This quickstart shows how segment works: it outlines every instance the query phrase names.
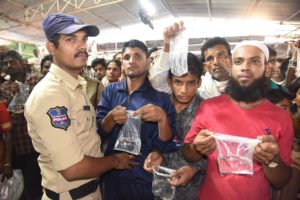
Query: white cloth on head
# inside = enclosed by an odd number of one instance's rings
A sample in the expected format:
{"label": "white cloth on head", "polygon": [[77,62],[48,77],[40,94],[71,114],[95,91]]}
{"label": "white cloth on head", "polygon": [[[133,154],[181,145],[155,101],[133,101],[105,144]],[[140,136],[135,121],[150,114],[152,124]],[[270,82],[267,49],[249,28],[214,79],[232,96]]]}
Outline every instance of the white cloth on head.
{"label": "white cloth on head", "polygon": [[266,45],[260,41],[254,40],[245,40],[237,44],[234,48],[232,52],[232,54],[234,54],[236,50],[240,47],[245,46],[254,46],[258,48],[263,52],[265,56],[267,61],[268,61],[269,57],[269,51]]}
{"label": "white cloth on head", "polygon": [[208,72],[207,72],[204,74],[206,75],[201,77],[202,80],[201,85],[198,89],[199,94],[202,98],[206,99],[214,97],[221,95],[220,94],[225,92],[225,89],[228,83],[228,81],[229,80],[220,82],[212,78],[211,74]]}

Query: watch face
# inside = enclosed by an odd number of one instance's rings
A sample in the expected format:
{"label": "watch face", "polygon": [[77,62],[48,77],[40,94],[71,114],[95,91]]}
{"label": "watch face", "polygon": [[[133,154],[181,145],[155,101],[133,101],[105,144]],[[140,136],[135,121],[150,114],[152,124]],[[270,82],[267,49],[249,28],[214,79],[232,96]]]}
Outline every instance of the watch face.
{"label": "watch face", "polygon": [[273,168],[277,167],[278,165],[276,162],[272,161],[268,164],[268,167]]}

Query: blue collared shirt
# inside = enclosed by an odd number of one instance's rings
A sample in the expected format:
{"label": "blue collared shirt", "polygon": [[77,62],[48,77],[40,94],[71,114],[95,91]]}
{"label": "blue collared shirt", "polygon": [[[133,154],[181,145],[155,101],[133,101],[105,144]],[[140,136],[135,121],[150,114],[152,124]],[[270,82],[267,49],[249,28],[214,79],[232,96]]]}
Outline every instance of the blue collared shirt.
{"label": "blue collared shirt", "polygon": [[[114,83],[107,86],[102,94],[102,98],[97,108],[98,111],[97,116],[97,124],[99,125],[103,119],[112,109],[118,105],[124,106],[128,110],[132,110],[134,111],[141,107],[151,103],[162,108],[166,113],[174,136],[176,131],[175,120],[175,116],[176,112],[168,94],[156,91],[151,85],[147,78],[144,82],[137,90],[128,95],[127,82],[125,81]],[[177,148],[173,138],[168,141],[161,141],[159,137],[158,122],[142,122],[140,136],[141,134],[141,154],[135,158],[139,165],[134,167],[130,170],[113,170],[111,171],[114,175],[127,180],[130,182],[143,183],[148,183],[152,181],[152,174],[148,173],[143,170],[143,164],[145,159],[150,152],[156,149],[163,153],[175,151]],[[104,153],[108,155],[115,153],[113,149],[122,125],[116,125],[110,133],[105,133],[101,126],[97,129],[102,139],[107,140],[107,147]]]}

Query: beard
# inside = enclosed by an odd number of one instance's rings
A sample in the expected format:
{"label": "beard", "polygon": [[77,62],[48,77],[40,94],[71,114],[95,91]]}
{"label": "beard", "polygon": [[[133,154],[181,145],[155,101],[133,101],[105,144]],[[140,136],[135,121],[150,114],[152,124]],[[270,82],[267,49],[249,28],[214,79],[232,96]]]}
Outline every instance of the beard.
{"label": "beard", "polygon": [[269,79],[264,76],[260,78],[255,80],[254,81],[254,82],[248,86],[241,86],[238,82],[238,81],[231,77],[228,82],[228,86],[226,87],[225,92],[232,98],[238,102],[241,102],[252,103],[262,99],[266,97],[266,94],[269,87]]}

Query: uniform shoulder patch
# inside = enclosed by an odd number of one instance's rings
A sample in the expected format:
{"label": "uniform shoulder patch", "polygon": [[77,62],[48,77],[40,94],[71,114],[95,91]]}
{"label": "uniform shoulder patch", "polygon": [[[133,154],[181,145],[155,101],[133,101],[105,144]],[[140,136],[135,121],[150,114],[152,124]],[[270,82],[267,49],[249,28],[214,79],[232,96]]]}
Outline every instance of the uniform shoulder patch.
{"label": "uniform shoulder patch", "polygon": [[70,119],[67,114],[68,109],[66,107],[62,106],[62,107],[57,106],[54,108],[50,108],[47,113],[48,114],[50,118],[51,124],[53,127],[62,129],[67,130],[71,123]]}

